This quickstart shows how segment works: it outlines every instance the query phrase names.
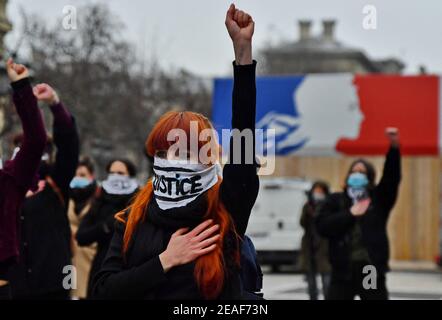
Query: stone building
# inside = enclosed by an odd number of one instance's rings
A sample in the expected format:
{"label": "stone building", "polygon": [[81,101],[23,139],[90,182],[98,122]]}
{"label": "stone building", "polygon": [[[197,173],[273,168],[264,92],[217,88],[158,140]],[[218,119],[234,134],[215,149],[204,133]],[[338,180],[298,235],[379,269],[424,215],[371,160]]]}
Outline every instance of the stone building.
{"label": "stone building", "polygon": [[333,20],[326,20],[322,21],[323,30],[321,34],[317,35],[312,35],[312,22],[307,20],[299,21],[299,39],[296,41],[285,42],[277,46],[268,48],[262,51],[265,62],[264,70],[264,74],[275,75],[317,73],[331,73],[344,72],[365,74],[366,73],[384,73],[397,74],[402,72],[404,65],[400,60],[393,58],[378,60],[371,59],[363,50],[345,45],[335,37],[335,32],[336,22]]}

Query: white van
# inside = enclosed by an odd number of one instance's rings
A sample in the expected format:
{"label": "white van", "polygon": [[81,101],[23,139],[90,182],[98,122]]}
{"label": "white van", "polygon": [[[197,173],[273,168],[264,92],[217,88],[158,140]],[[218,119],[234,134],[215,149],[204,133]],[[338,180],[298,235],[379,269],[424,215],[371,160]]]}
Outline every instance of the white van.
{"label": "white van", "polygon": [[312,183],[303,179],[293,178],[265,178],[261,177],[259,194],[256,202],[253,208],[246,234],[252,239],[258,254],[258,258],[261,264],[268,264],[272,266],[273,270],[278,270],[280,265],[285,264],[295,265],[299,252],[301,248],[301,240],[304,232],[300,224],[300,219],[303,206],[307,200],[306,192],[311,189]]}

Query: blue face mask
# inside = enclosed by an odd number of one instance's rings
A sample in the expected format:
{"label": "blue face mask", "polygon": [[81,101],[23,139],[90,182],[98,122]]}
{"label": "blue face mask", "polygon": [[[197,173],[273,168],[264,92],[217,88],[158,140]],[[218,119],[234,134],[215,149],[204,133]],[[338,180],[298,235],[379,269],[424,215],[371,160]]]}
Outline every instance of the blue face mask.
{"label": "blue face mask", "polygon": [[70,184],[70,188],[73,189],[80,189],[85,188],[91,184],[94,181],[87,178],[81,177],[74,177],[71,182]]}
{"label": "blue face mask", "polygon": [[367,191],[367,187],[369,183],[367,176],[365,174],[356,172],[351,174],[350,175],[347,180],[347,193],[350,198],[353,199],[353,202],[357,202],[367,198],[369,196]]}
{"label": "blue face mask", "polygon": [[365,174],[357,172],[350,174],[350,175],[347,180],[347,186],[351,188],[362,189],[366,188],[369,183],[368,179],[366,175],[366,174]]}

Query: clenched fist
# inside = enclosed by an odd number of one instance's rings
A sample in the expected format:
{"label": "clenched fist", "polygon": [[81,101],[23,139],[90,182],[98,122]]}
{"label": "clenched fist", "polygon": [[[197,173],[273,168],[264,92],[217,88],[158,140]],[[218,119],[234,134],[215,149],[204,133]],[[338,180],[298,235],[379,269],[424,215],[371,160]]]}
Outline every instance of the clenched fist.
{"label": "clenched fist", "polygon": [[252,17],[247,13],[243,11],[236,9],[235,5],[231,3],[231,5],[227,12],[226,17],[225,24],[234,46],[236,59],[236,63],[241,65],[244,64],[252,64],[252,39],[253,37],[255,24]]}
{"label": "clenched fist", "polygon": [[234,4],[231,5],[227,13],[225,23],[230,36],[233,41],[251,41],[254,33],[254,28],[255,24],[251,16],[247,13],[241,10],[236,9]]}
{"label": "clenched fist", "polygon": [[398,129],[393,127],[390,127],[385,130],[386,135],[390,141],[390,143],[394,146],[399,146],[399,131]]}
{"label": "clenched fist", "polygon": [[42,101],[48,103],[49,105],[53,105],[59,103],[59,98],[55,90],[50,86],[47,84],[44,83],[36,85],[33,89],[33,92],[36,98],[40,101]]}
{"label": "clenched fist", "polygon": [[6,63],[6,68],[8,76],[11,82],[15,82],[29,77],[29,73],[27,68],[23,65],[14,63],[13,59],[9,58]]}

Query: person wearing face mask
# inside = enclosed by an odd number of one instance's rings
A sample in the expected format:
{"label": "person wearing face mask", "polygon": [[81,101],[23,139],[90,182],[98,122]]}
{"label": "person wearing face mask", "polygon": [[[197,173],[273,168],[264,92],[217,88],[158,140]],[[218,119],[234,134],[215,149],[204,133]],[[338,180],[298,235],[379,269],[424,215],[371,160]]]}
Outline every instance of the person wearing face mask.
{"label": "person wearing face mask", "polygon": [[[332,277],[329,291],[327,297],[331,300],[340,300],[353,299],[357,295],[362,299],[371,299],[384,300],[388,299],[388,291],[386,287],[386,274],[389,270],[388,262],[389,258],[389,247],[387,231],[387,224],[390,213],[396,201],[401,177],[401,161],[398,130],[394,128],[386,128],[386,134],[390,142],[390,147],[386,157],[382,176],[380,181],[376,186],[375,179],[375,169],[370,163],[362,159],[355,161],[351,166],[347,176],[344,192],[330,195],[320,208],[316,221],[319,233],[329,239],[330,260],[332,267]],[[369,274],[363,269],[367,266],[374,267],[376,271],[375,283],[369,283],[363,279]]]}
{"label": "person wearing face mask", "polygon": [[[20,248],[21,258],[18,264],[10,269],[10,279],[12,299],[69,299],[69,291],[63,287],[63,268],[71,263],[71,233],[67,213],[67,208],[69,196],[69,185],[75,173],[79,155],[79,140],[74,118],[60,100],[55,90],[46,84],[39,84],[33,88],[34,97],[48,105],[53,117],[53,140],[48,143],[41,161],[38,174],[35,178],[36,186],[28,191],[20,216],[21,238]],[[56,149],[55,159],[52,155],[53,142]],[[17,147],[21,149],[20,142]]]}
{"label": "person wearing face mask", "polygon": [[[218,175],[216,163],[219,159],[219,146],[212,135],[209,143],[198,138],[194,151],[191,145],[192,137],[201,137],[203,132],[214,132],[213,124],[202,114],[186,111],[171,111],[163,115],[154,126],[146,142],[147,153],[154,158],[154,175],[139,192],[128,208],[117,215],[117,223],[110,247],[101,269],[93,281],[93,295],[100,299],[201,300],[250,298],[241,280],[241,259],[240,248],[259,189],[258,166],[255,159],[254,141],[256,108],[256,62],[252,57],[252,39],[254,31],[254,21],[250,15],[238,9],[232,4],[227,13],[225,23],[233,44],[235,54],[232,102],[232,127],[238,133],[251,132],[253,140],[232,143],[231,138],[229,161],[224,165],[222,177]],[[174,150],[179,145],[184,145],[178,155]],[[175,131],[178,141],[174,142],[170,140]]]}
{"label": "person wearing face mask", "polygon": [[72,260],[77,272],[77,288],[71,291],[71,297],[74,299],[86,299],[87,295],[87,285],[90,271],[93,259],[96,253],[96,243],[89,246],[81,247],[78,244],[75,237],[82,220],[89,211],[98,187],[94,175],[94,166],[89,158],[84,158],[79,163],[74,177],[70,184],[70,198],[68,210],[68,215],[72,233],[72,248],[73,256]]}
{"label": "person wearing face mask", "polygon": [[328,259],[328,240],[319,235],[314,221],[317,210],[321,204],[325,201],[329,194],[329,187],[327,183],[320,181],[316,181],[312,186],[308,194],[308,199],[302,210],[300,222],[305,231],[302,239],[300,257],[300,269],[305,272],[308,285],[308,292],[311,300],[318,300],[318,290],[316,280],[317,274],[320,274],[322,281],[322,293],[326,296],[330,279],[330,272],[331,268]]}
{"label": "person wearing face mask", "polygon": [[76,234],[76,241],[80,247],[90,246],[96,244],[97,248],[93,260],[88,279],[87,297],[91,297],[91,281],[100,268],[104,259],[110,243],[114,229],[114,224],[115,220],[114,215],[127,207],[130,201],[135,195],[139,188],[137,180],[135,179],[136,173],[135,165],[130,161],[126,159],[116,159],[109,162],[106,168],[108,175],[104,182],[103,180],[99,193],[93,201],[89,211],[85,215],[81,222]]}
{"label": "person wearing face mask", "polygon": [[32,91],[28,69],[23,65],[14,63],[12,59],[7,60],[6,69],[12,88],[13,93],[12,98],[23,128],[23,136],[21,149],[14,153],[12,159],[1,163],[0,170],[0,300],[11,298],[8,269],[19,261],[20,243],[18,217],[25,198],[26,191],[32,186],[43,152],[46,143],[47,137],[42,115],[38,107],[37,100]]}

